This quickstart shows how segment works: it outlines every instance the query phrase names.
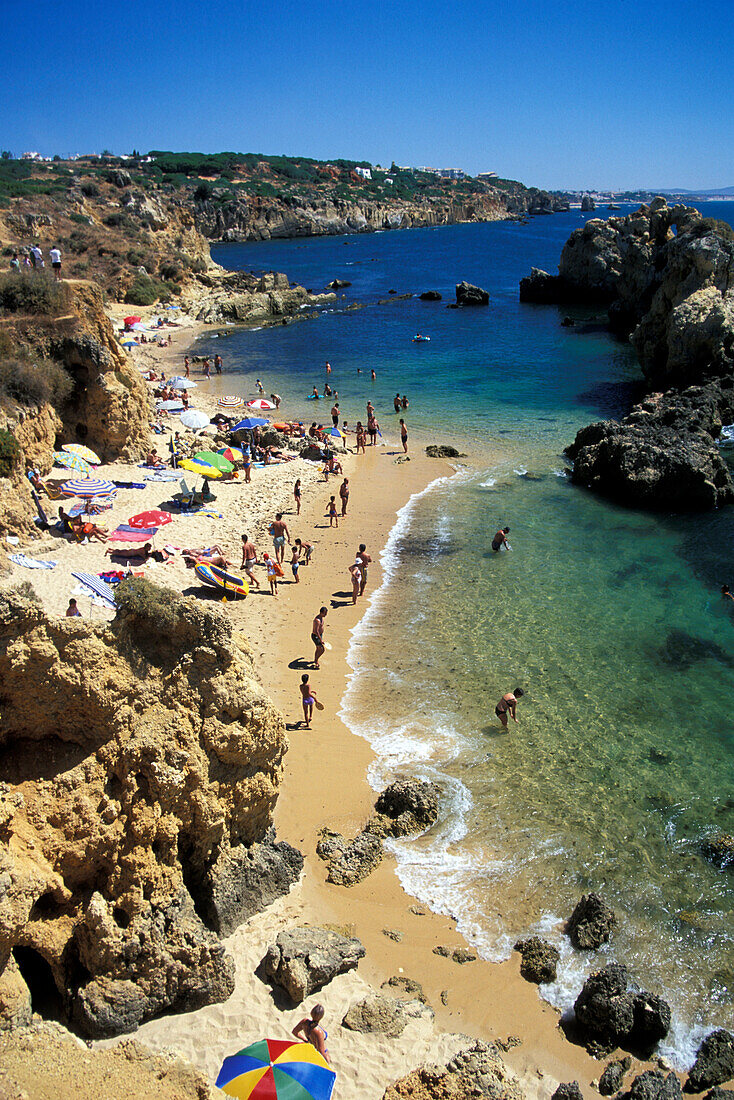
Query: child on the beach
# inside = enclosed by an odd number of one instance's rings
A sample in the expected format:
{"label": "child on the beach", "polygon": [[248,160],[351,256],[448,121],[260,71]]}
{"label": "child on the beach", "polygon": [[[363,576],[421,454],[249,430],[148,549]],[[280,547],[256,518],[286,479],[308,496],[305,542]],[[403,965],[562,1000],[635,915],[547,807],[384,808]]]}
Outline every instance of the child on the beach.
{"label": "child on the beach", "polygon": [[303,541],[299,538],[295,539],[295,544],[299,549],[299,554],[303,553],[303,559],[302,564],[307,565],[309,564],[313,551],[313,544],[307,541]]}
{"label": "child on the beach", "polygon": [[330,529],[334,525],[338,528],[339,524],[338,519],[338,515],[334,495],[332,495],[329,502],[327,515],[330,521],[329,525]]}
{"label": "child on the beach", "polygon": [[309,673],[303,673],[299,687],[302,698],[302,703],[306,728],[310,728],[310,723],[313,713],[313,709],[316,698],[315,692],[309,683]]}
{"label": "child on the beach", "polygon": [[292,547],[292,556],[290,566],[296,584],[300,583],[298,573],[300,561],[299,563],[301,548],[299,544],[299,540],[296,540]]}
{"label": "child on the beach", "polygon": [[268,579],[270,584],[270,588],[272,596],[277,596],[278,592],[278,574],[276,569],[274,560],[270,557],[268,553],[263,553],[263,560],[266,566]]}

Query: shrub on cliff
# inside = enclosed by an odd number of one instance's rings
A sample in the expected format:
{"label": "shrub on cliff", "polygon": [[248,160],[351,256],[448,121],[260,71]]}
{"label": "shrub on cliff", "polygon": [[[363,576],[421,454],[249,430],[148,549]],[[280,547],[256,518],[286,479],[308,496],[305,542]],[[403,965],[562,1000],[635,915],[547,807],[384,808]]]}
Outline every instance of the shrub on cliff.
{"label": "shrub on cliff", "polygon": [[115,590],[115,600],[118,612],[115,622],[124,626],[139,648],[153,660],[164,657],[170,652],[179,653],[201,646],[215,647],[219,650],[226,648],[231,638],[231,627],[228,620],[220,612],[203,607],[143,578],[128,578],[120,583]]}
{"label": "shrub on cliff", "polygon": [[60,313],[67,302],[68,294],[66,287],[48,275],[39,273],[21,271],[17,273],[11,272],[0,277],[0,308],[8,313],[53,314]]}
{"label": "shrub on cliff", "polygon": [[175,293],[179,293],[179,288],[174,284],[157,280],[148,275],[140,273],[135,278],[125,295],[125,303],[142,306],[154,305],[160,298],[169,297]]}
{"label": "shrub on cliff", "polygon": [[0,429],[0,477],[9,477],[20,458],[20,447],[12,433],[4,429]]}
{"label": "shrub on cliff", "polygon": [[57,408],[61,407],[69,396],[73,387],[73,380],[64,368],[53,360],[42,360],[35,364],[21,359],[0,359],[0,400],[10,399],[26,406],[36,406],[48,402]]}

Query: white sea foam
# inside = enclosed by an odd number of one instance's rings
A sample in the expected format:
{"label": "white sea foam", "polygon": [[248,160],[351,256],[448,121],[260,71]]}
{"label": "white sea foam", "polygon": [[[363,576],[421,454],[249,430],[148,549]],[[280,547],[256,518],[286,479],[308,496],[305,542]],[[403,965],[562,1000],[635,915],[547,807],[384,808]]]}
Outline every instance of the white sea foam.
{"label": "white sea foam", "polygon": [[528,469],[524,466],[520,466],[516,468],[513,468],[513,472],[518,476],[523,476],[528,473]]}
{"label": "white sea foam", "polygon": [[734,442],[734,424],[722,426],[720,437],[721,441],[727,443]]}
{"label": "white sea foam", "polygon": [[497,478],[490,478],[485,481],[479,483],[479,488],[494,488],[497,483]]}

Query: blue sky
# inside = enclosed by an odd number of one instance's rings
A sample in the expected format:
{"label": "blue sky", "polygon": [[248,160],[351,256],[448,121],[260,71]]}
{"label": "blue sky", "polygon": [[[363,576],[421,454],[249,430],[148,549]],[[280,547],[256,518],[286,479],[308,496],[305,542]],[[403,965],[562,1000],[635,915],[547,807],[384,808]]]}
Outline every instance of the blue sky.
{"label": "blue sky", "polygon": [[730,0],[699,3],[615,0],[596,5],[580,0],[541,0],[439,2],[435,0],[360,3],[344,0],[253,2],[249,0],[146,0],[71,0],[5,4],[0,52],[4,108],[0,117],[0,147],[14,151],[37,150],[44,154],[141,149],[252,151],[462,168],[473,173],[487,169],[546,188],[639,187],[703,188],[734,185],[734,6]]}

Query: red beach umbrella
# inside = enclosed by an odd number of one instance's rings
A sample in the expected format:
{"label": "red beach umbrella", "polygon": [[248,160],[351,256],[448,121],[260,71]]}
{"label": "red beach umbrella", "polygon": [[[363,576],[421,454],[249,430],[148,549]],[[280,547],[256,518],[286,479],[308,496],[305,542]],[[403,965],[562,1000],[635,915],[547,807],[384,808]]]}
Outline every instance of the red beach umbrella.
{"label": "red beach umbrella", "polygon": [[141,322],[141,316],[135,316],[131,315],[123,319],[123,323],[126,325],[130,325]]}
{"label": "red beach umbrella", "polygon": [[129,526],[136,528],[149,528],[162,526],[171,522],[173,517],[170,513],[159,510],[150,510],[134,516],[129,519]]}

